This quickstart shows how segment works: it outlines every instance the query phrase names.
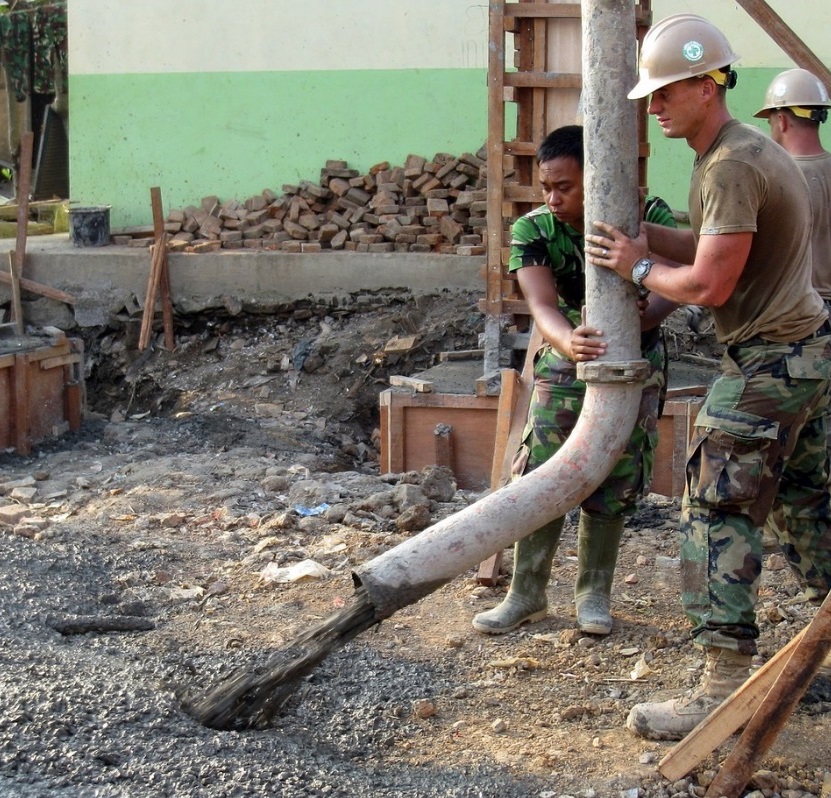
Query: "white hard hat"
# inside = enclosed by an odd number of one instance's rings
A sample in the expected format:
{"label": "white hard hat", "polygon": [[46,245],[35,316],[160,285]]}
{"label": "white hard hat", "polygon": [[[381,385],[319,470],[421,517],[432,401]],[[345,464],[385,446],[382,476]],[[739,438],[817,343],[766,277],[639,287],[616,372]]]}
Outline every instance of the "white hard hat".
{"label": "white hard hat", "polygon": [[639,99],[670,83],[710,73],[715,81],[732,88],[735,83],[735,72],[723,70],[738,59],[723,33],[707,20],[698,15],[683,13],[665,18],[650,28],[642,43],[639,60],[639,82],[628,94],[629,99]]}
{"label": "white hard hat", "polygon": [[753,115],[758,118],[767,118],[772,111],[782,108],[789,108],[795,115],[815,121],[823,122],[827,117],[827,108],[831,106],[831,100],[824,84],[812,73],[804,69],[794,68],[783,72],[776,76],[767,89],[763,108]]}

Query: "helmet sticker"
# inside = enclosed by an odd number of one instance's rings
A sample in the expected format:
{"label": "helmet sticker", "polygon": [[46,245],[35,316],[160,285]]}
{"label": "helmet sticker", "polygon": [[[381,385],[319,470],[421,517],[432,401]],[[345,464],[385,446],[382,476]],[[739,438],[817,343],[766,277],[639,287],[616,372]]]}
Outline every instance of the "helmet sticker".
{"label": "helmet sticker", "polygon": [[682,48],[683,57],[688,61],[693,62],[699,62],[704,56],[704,48],[702,44],[695,40],[690,40]]}

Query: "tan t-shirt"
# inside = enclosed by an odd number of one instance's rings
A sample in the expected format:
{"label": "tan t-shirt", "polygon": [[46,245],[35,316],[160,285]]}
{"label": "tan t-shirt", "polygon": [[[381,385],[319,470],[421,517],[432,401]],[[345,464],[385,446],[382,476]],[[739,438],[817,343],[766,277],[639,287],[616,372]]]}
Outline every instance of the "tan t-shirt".
{"label": "tan t-shirt", "polygon": [[823,299],[831,301],[831,153],[827,152],[819,155],[809,156],[793,156],[808,182],[811,203],[813,224],[812,237],[813,284]]}
{"label": "tan t-shirt", "polygon": [[795,162],[782,148],[756,128],[733,120],[723,126],[710,149],[694,165],[689,201],[691,226],[697,242],[700,236],[742,232],[754,233],[748,260],[732,295],[723,306],[712,308],[717,339],[724,344],[740,343],[756,336],[775,342],[798,341],[816,330],[828,315],[822,300],[811,284],[811,208],[806,182]]}

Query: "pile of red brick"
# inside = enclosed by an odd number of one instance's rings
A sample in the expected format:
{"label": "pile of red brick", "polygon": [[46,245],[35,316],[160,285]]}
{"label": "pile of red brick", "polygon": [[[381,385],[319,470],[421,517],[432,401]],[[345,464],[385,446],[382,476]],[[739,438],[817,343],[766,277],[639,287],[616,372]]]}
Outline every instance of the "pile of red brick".
{"label": "pile of red brick", "polygon": [[[297,185],[284,185],[282,197],[268,189],[241,202],[235,199],[223,201],[214,196],[202,198],[201,206],[170,210],[164,227],[171,235],[170,250],[199,252],[217,249],[268,249],[292,252],[319,252],[325,250],[369,252],[439,252],[447,254],[476,255],[485,254],[486,220],[486,167],[484,147],[476,154],[466,153],[458,157],[439,152],[431,160],[410,154],[403,167],[381,162],[362,175],[343,161],[327,161],[318,183],[304,181]],[[142,246],[152,241],[152,228],[136,228],[113,235],[114,243]]]}

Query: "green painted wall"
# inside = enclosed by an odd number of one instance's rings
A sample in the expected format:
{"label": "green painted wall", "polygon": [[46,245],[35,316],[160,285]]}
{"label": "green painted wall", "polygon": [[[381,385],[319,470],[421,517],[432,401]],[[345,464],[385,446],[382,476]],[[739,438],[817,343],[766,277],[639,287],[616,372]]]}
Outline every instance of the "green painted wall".
{"label": "green painted wall", "polygon": [[[284,184],[317,179],[326,159],[343,159],[360,172],[385,159],[399,166],[410,152],[428,157],[439,151],[456,154],[479,149],[487,135],[487,3],[462,0],[304,0],[303,5],[281,0],[234,0],[234,25],[229,27],[226,3],[178,0],[173,13],[169,0],[126,4],[121,0],[69,0],[70,183],[72,200],[86,204],[110,204],[112,227],[150,223],[149,187],[161,186],[165,209],[195,203],[208,193],[241,200],[267,187],[278,192]],[[794,65],[735,2],[697,0],[694,9],[723,28],[740,56],[738,89],[730,93],[731,110],[741,120],[750,122],[773,75]],[[651,126],[650,188],[684,211],[692,156],[684,141],[666,141],[655,124]],[[831,4],[770,2],[821,59],[831,57],[826,31],[831,20]],[[689,0],[653,0],[654,19],[690,9]],[[826,146],[831,147],[831,123],[822,129]]]}
{"label": "green painted wall", "polygon": [[240,73],[73,75],[69,84],[71,126],[71,198],[81,203],[112,204],[111,219],[113,227],[149,223],[149,187],[160,185],[165,209],[196,203],[207,193],[241,200],[268,187],[279,192],[282,184],[317,179],[326,159],[342,159],[362,172],[383,159],[401,166],[409,153],[430,157],[437,152],[475,152],[485,143],[487,95],[485,72],[477,69],[397,70]]}
{"label": "green painted wall", "polygon": [[[651,146],[651,155],[648,168],[649,190],[662,196],[674,209],[686,211],[688,207],[688,187],[693,165],[694,154],[684,139],[666,139],[654,119],[650,117],[649,137]],[[737,70],[739,77],[736,88],[728,92],[728,104],[733,116],[741,121],[755,125],[765,132],[769,131],[767,120],[754,118],[753,114],[761,108],[768,85],[777,74],[790,66],[773,69],[743,69],[739,66]],[[823,144],[831,151],[831,122],[821,126]]]}

